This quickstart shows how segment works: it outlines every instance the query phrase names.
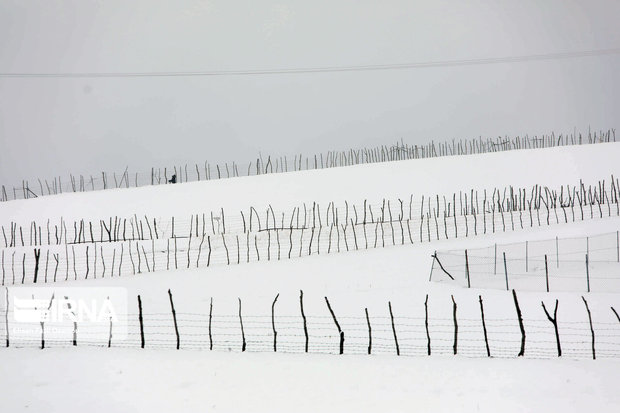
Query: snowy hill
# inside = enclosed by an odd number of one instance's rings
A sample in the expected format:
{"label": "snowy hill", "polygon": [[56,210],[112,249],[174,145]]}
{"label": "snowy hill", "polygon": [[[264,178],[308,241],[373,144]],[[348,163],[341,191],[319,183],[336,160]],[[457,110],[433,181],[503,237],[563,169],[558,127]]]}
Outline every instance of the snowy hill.
{"label": "snowy hill", "polygon": [[[32,385],[11,380],[16,370],[43,366],[39,384],[44,395],[28,409],[60,409],[58,390],[72,385],[75,392],[91,392],[102,386],[115,397],[89,409],[102,412],[131,402],[139,410],[195,409],[207,407],[224,411],[303,411],[355,409],[359,411],[410,411],[413,401],[436,411],[463,408],[496,411],[498,400],[481,397],[482,392],[501,394],[504,411],[523,411],[523,400],[535,393],[550,410],[588,406],[612,411],[620,405],[613,383],[620,353],[620,322],[609,307],[620,307],[618,289],[567,292],[554,283],[555,291],[517,291],[526,337],[524,358],[517,358],[523,338],[512,292],[465,285],[462,271],[459,283],[451,283],[431,257],[435,251],[487,248],[496,244],[590,236],[620,230],[610,179],[617,174],[620,144],[604,144],[416,160],[163,186],[68,194],[0,203],[0,224],[7,234],[22,226],[18,245],[3,244],[3,280],[10,285],[8,274],[34,285],[32,249],[43,251],[39,270],[47,282],[42,286],[122,288],[127,297],[126,338],[108,340],[108,326],[78,326],[77,348],[71,348],[71,324],[50,335],[42,353],[38,337],[13,338],[13,345],[2,352],[6,373],[1,384],[12,392],[10,411],[24,410],[25,389]],[[501,209],[476,199],[475,213],[457,212],[458,194],[500,193],[509,186],[526,190],[517,203],[535,199],[529,192],[536,185],[560,192],[582,183],[591,190],[605,179],[607,196],[588,206],[584,215],[573,205],[574,219],[557,217],[544,206],[536,210],[543,218],[522,223],[526,208]],[[120,235],[113,240],[101,223],[115,222],[142,224],[143,239]],[[556,298],[562,358],[557,358],[556,333],[540,302],[552,313]],[[137,295],[144,321],[145,350],[140,349]],[[58,224],[62,238],[61,218],[70,228],[59,243],[53,228]],[[557,382],[557,376],[568,380],[541,393],[539,383]],[[148,400],[135,400],[132,395],[145,388],[154,396]],[[143,372],[155,365],[165,373],[144,379]],[[95,223],[94,235],[79,228],[81,221]],[[620,262],[603,270],[620,278]],[[597,361],[593,361],[591,324],[596,336]],[[79,365],[85,370],[78,383],[71,382]],[[51,282],[56,258],[60,263],[56,284]],[[69,368],[71,374],[57,375],[58,367]],[[172,387],[182,390],[171,395],[166,391]],[[481,305],[487,320],[482,325]]]}

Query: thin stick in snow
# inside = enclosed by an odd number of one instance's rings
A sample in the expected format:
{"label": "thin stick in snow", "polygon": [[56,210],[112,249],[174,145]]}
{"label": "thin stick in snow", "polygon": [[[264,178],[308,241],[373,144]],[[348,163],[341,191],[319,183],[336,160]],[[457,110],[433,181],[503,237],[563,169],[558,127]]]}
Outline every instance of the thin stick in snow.
{"label": "thin stick in snow", "polygon": [[307,354],[308,350],[308,346],[309,340],[308,333],[306,316],[305,316],[303,304],[303,292],[304,291],[300,290],[300,305],[301,313],[303,321],[303,326],[305,338],[305,351]]}
{"label": "thin stick in snow", "polygon": [[457,305],[454,299],[453,295],[451,295],[452,300],[453,304],[453,312],[454,332],[453,353],[455,355],[457,354],[458,334],[457,312]]}
{"label": "thin stick in snow", "polygon": [[488,340],[487,332],[484,314],[483,299],[482,301],[481,295],[479,295],[479,299],[481,315],[483,329],[487,356],[491,357]]}
{"label": "thin stick in snow", "polygon": [[388,302],[389,306],[390,317],[391,321],[392,329],[396,347],[396,351],[398,356],[400,355],[400,350],[396,331],[394,322],[394,318],[392,310],[391,302]]}
{"label": "thin stick in snow", "polygon": [[340,338],[339,350],[339,354],[343,355],[344,351],[344,333],[341,328],[332,309],[328,299],[326,296],[325,299],[328,308],[335,324],[338,330]]}
{"label": "thin stick in snow", "polygon": [[244,331],[242,316],[242,307],[241,300],[242,299],[238,298],[238,304],[239,302],[238,308],[238,312],[242,336],[242,352],[245,352],[246,348],[246,343]]}
{"label": "thin stick in snow", "polygon": [[428,294],[426,294],[426,297],[424,305],[425,307],[425,325],[427,340],[427,352],[430,357],[431,353],[431,340],[429,331],[428,312]]}
{"label": "thin stick in snow", "polygon": [[519,304],[515,290],[513,288],[512,293],[514,302],[517,314],[520,330],[521,332],[521,345],[520,350],[517,357],[524,356],[526,336],[523,321],[521,310]]}
{"label": "thin stick in snow", "polygon": [[583,296],[582,295],[582,299],[585,305],[588,314],[589,322],[591,332],[592,342],[591,340],[592,352],[592,356],[594,360],[596,359],[595,344],[595,335],[593,327],[591,313],[587,302]]}
{"label": "thin stick in snow", "polygon": [[368,335],[369,339],[368,344],[368,354],[370,355],[372,351],[372,332],[371,325],[368,313],[368,309],[366,307],[365,309],[365,313],[367,322],[368,330]]}
{"label": "thin stick in snow", "polygon": [[273,346],[274,350],[274,352],[277,352],[277,332],[275,326],[275,305],[279,296],[279,292],[275,298],[272,304],[272,311],[271,315],[272,321],[272,326],[274,338]]}
{"label": "thin stick in snow", "polygon": [[549,321],[553,324],[556,338],[558,357],[561,357],[562,353],[559,334],[557,320],[557,315],[558,301],[556,298],[555,304],[554,313],[553,317],[551,317],[545,306],[544,302],[541,301],[541,304],[546,315]]}
{"label": "thin stick in snow", "polygon": [[177,323],[175,307],[174,306],[172,294],[170,289],[168,289],[168,293],[170,302],[174,325],[176,338],[176,349],[179,350],[180,346],[180,337]]}
{"label": "thin stick in snow", "polygon": [[144,348],[145,346],[144,332],[143,323],[142,308],[142,304],[140,295],[138,295],[137,298],[138,301],[139,315],[140,335],[141,339],[141,348]]}

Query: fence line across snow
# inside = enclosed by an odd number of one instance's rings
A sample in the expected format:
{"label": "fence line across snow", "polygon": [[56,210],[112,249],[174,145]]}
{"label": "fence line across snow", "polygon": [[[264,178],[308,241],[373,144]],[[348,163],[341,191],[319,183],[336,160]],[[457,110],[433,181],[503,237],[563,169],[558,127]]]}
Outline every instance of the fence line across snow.
{"label": "fence line across snow", "polygon": [[[213,265],[229,265],[260,261],[282,260],[306,256],[428,242],[435,240],[474,236],[481,234],[519,230],[533,226],[564,224],[570,222],[616,216],[620,214],[618,191],[620,185],[614,184],[607,191],[604,180],[588,188],[581,182],[579,192],[570,198],[572,203],[564,205],[563,191],[551,191],[546,188],[544,198],[541,186],[533,186],[531,201],[513,191],[505,195],[506,207],[490,202],[499,209],[479,210],[478,203],[468,203],[466,195],[461,215],[457,215],[455,193],[453,204],[447,203],[441,219],[437,209],[431,210],[431,202],[422,203],[420,215],[413,215],[411,209],[407,212],[402,201],[396,211],[392,211],[390,200],[384,202],[375,216],[366,201],[359,212],[353,203],[351,212],[347,201],[344,217],[332,207],[333,219],[329,220],[329,207],[324,221],[320,216],[316,202],[304,215],[303,226],[278,227],[274,217],[271,227],[253,227],[250,232],[244,223],[244,231],[208,233],[204,219],[200,226],[198,219],[190,221],[189,232],[182,236],[173,230],[168,234],[154,221],[145,225],[140,221],[142,238],[147,231],[150,236],[143,240],[126,240],[124,228],[121,236],[121,220],[117,218],[107,226],[108,240],[102,242],[86,239],[86,225],[74,223],[74,239],[83,242],[67,242],[66,228],[63,244],[61,238],[59,244],[46,246],[41,241],[33,248],[17,246],[16,239],[24,240],[22,228],[12,223],[9,237],[2,228],[6,248],[0,250],[0,267],[2,285],[51,282],[133,274],[175,269],[203,268]],[[291,217],[291,223],[300,216],[298,208]],[[477,257],[472,257],[471,270],[475,271]],[[41,239],[41,229],[30,240]],[[591,263],[596,264],[596,253],[589,258]],[[538,209],[519,209],[527,204]],[[432,202],[441,207],[438,195]],[[250,215],[247,221],[249,226],[252,221]],[[222,227],[226,223],[222,214]],[[446,211],[453,211],[449,218]],[[174,217],[170,224],[174,228]]]}
{"label": "fence line across snow", "polygon": [[432,281],[455,283],[464,287],[506,289],[513,287],[523,290],[546,291],[620,292],[620,230],[588,236],[546,239],[493,245],[488,247],[463,250],[436,251],[432,258],[431,277]]}
{"label": "fence line across snow", "polygon": [[[571,358],[620,358],[620,320],[610,322],[593,320],[586,298],[582,297],[588,321],[574,321],[574,312],[562,313],[562,304],[556,300],[554,309],[548,301],[537,310],[541,318],[523,318],[513,289],[516,311],[512,318],[494,318],[483,306],[483,297],[479,295],[480,313],[463,316],[457,304],[464,304],[452,296],[453,317],[433,317],[428,311],[428,295],[425,302],[420,304],[420,314],[414,317],[403,314],[388,301],[382,314],[369,313],[366,307],[356,317],[339,314],[338,303],[326,299],[324,315],[310,315],[303,312],[303,300],[300,300],[300,311],[297,315],[280,314],[275,304],[279,295],[266,307],[271,307],[271,315],[257,315],[242,313],[242,298],[239,298],[239,314],[222,314],[217,312],[217,303],[212,298],[208,314],[182,312],[183,302],[172,303],[172,292],[168,292],[171,305],[170,312],[151,312],[138,296],[135,304],[140,313],[131,312],[112,322],[76,324],[72,322],[38,323],[26,323],[14,321],[12,308],[5,306],[2,312],[6,322],[0,328],[0,336],[5,337],[6,347],[32,347],[47,348],[77,346],[159,349],[183,349],[229,351],[348,354],[391,354],[399,356],[461,355],[466,357],[531,358],[551,358],[559,356]],[[116,338],[114,331],[121,325],[128,330],[125,338]],[[613,306],[609,311],[617,314]],[[422,304],[426,313],[422,316]]]}
{"label": "fence line across snow", "polygon": [[19,199],[26,199],[69,192],[80,192],[118,188],[125,188],[152,185],[169,184],[174,174],[177,183],[286,172],[347,166],[360,164],[472,154],[536,148],[615,142],[615,129],[605,131],[593,132],[589,131],[587,135],[577,134],[557,135],[553,133],[539,136],[505,137],[438,142],[433,141],[425,145],[409,145],[401,142],[391,146],[382,145],[373,148],[353,149],[342,151],[330,151],[307,156],[300,154],[289,159],[285,156],[268,156],[265,160],[262,155],[252,162],[210,165],[206,160],[203,165],[187,165],[170,168],[151,168],[150,173],[129,173],[127,167],[122,174],[104,172],[100,174],[75,176],[71,174],[65,178],[58,176],[49,181],[39,179],[31,186],[29,181],[23,180],[20,186],[0,186],[0,202]]}

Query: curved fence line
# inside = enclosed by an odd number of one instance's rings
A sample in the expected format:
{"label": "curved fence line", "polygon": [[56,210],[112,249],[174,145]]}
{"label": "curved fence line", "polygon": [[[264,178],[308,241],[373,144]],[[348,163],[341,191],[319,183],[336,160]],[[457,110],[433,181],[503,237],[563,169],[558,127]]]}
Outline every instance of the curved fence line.
{"label": "curved fence line", "polygon": [[295,155],[292,160],[284,156],[268,156],[265,160],[261,155],[254,161],[241,164],[236,162],[212,165],[205,161],[203,165],[185,165],[168,168],[151,168],[150,173],[129,173],[127,169],[121,173],[102,172],[94,175],[70,175],[64,178],[60,176],[49,179],[38,179],[34,184],[24,179],[20,186],[0,186],[0,201],[32,198],[69,192],[82,192],[98,190],[156,185],[276,173],[347,166],[362,164],[458,155],[465,155],[523,149],[615,142],[615,129],[605,131],[590,132],[585,136],[578,134],[558,135],[552,134],[532,137],[527,136],[511,138],[505,137],[438,142],[433,141],[425,145],[409,145],[402,142],[391,146],[382,145],[374,148],[352,149],[344,151],[330,151],[309,156]]}
{"label": "curved fence line", "polygon": [[[123,276],[165,270],[198,268],[263,261],[276,261],[307,256],[430,242],[443,239],[466,238],[489,233],[523,230],[527,228],[566,224],[570,222],[620,216],[620,206],[615,183],[608,191],[603,181],[587,190],[584,184],[569,200],[560,192],[533,186],[531,199],[525,198],[526,190],[510,191],[503,197],[510,201],[496,203],[483,199],[481,210],[479,202],[469,203],[466,195],[458,216],[456,196],[446,204],[439,202],[439,197],[427,199],[418,212],[409,219],[405,208],[392,211],[389,200],[376,215],[347,207],[344,213],[336,207],[326,214],[324,222],[313,208],[306,213],[303,221],[308,227],[277,227],[277,221],[265,217],[265,227],[249,225],[249,219],[244,219],[244,232],[223,232],[219,234],[208,235],[198,230],[205,229],[205,221],[191,223],[185,236],[162,228],[162,222],[149,224],[150,240],[121,240],[121,220],[117,219],[106,228],[108,240],[91,242],[87,237],[86,225],[74,226],[75,238],[86,242],[68,242],[71,238],[65,227],[57,245],[27,247],[15,246],[20,241],[24,241],[22,228],[12,223],[8,238],[2,226],[6,248],[0,250],[0,267],[2,285],[42,283],[112,276]],[[484,264],[472,256],[472,271]],[[594,249],[590,260],[597,265],[601,259]],[[42,239],[40,228],[30,240]],[[291,215],[291,221],[300,215],[298,210]],[[142,236],[147,231],[141,220]],[[364,202],[363,211],[370,211]],[[500,192],[496,190],[491,200]]]}

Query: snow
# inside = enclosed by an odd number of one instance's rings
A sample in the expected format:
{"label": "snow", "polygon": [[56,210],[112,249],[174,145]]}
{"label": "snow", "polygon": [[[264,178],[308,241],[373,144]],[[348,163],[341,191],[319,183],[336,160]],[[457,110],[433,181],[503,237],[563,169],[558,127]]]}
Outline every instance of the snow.
{"label": "snow", "polygon": [[[530,150],[519,150],[478,155],[452,156],[359,165],[354,166],[186,183],[174,185],[156,186],[77,193],[72,193],[0,203],[0,222],[6,226],[10,220],[29,223],[35,216],[41,223],[46,219],[63,217],[66,221],[91,217],[105,219],[111,216],[147,215],[157,217],[188,217],[194,213],[225,210],[229,216],[253,206],[257,209],[271,205],[277,210],[314,202],[324,205],[331,201],[341,203],[345,200],[358,203],[366,199],[376,203],[385,198],[408,198],[412,193],[418,200],[423,195],[450,195],[461,190],[502,188],[508,185],[518,186],[547,185],[558,187],[565,184],[576,185],[581,178],[586,184],[609,178],[614,171],[620,149],[616,143],[603,143],[594,145],[572,146]],[[482,159],[485,168],[479,166]]]}
{"label": "snow", "polygon": [[352,356],[243,354],[164,350],[79,349],[53,349],[44,351],[11,349],[4,353],[0,383],[5,392],[2,403],[2,411],[91,412],[137,411],[142,412],[194,412],[198,411],[263,412],[285,411],[306,412],[400,412],[421,411],[449,412],[462,411],[511,412],[534,411],[617,411],[620,400],[613,378],[620,365],[616,359],[602,362],[564,360],[494,360],[445,357],[421,358],[398,358],[391,356]]}
{"label": "snow", "polygon": [[[620,325],[609,307],[620,307],[618,291],[517,291],[528,337],[525,358],[515,358],[521,341],[511,292],[493,289],[470,288],[445,282],[428,282],[434,251],[485,248],[495,244],[595,235],[620,229],[618,216],[478,236],[305,257],[296,259],[228,265],[63,282],[58,285],[77,287],[121,287],[127,291],[131,335],[127,341],[114,341],[111,349],[70,344],[70,335],[42,351],[37,349],[37,342],[0,350],[2,388],[11,396],[1,402],[6,411],[121,411],[130,409],[140,411],[402,411],[421,410],[446,411],[581,411],[587,408],[615,412],[620,405],[620,397],[614,387],[620,352]],[[16,221],[27,227],[31,220],[97,218],[137,214],[157,217],[182,216],[222,208],[231,215],[251,205],[286,210],[303,202],[356,201],[451,193],[460,190],[539,184],[554,186],[582,181],[588,184],[615,174],[620,145],[605,144],[408,161],[164,186],[59,195],[0,204],[0,222]],[[543,312],[541,301],[550,308],[559,299],[558,320],[564,355],[557,359],[553,327]],[[191,334],[204,334],[211,297],[214,303],[214,338],[220,344],[224,333],[231,335],[211,353],[205,335],[193,340]],[[299,290],[304,291],[304,309],[310,321],[311,354],[304,354],[299,303]],[[345,356],[318,353],[338,353],[338,335],[323,298],[328,297],[345,333]],[[140,350],[136,324],[136,295],[140,294],[145,315],[146,349]],[[181,351],[175,351],[168,288],[172,292],[180,323]],[[591,360],[589,328],[582,295],[588,300],[597,336],[597,361]],[[452,354],[452,295],[458,305],[460,355]],[[485,356],[478,296],[484,300],[492,359]],[[242,300],[248,345],[246,353],[240,353],[241,334],[237,325],[238,297]],[[425,356],[424,303],[427,293],[433,356]],[[275,315],[280,350],[275,355],[271,348],[271,304],[278,293]],[[375,328],[373,356],[366,355],[365,307]],[[387,303],[392,305],[403,356],[396,357]],[[251,325],[252,317],[266,324]]]}

